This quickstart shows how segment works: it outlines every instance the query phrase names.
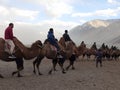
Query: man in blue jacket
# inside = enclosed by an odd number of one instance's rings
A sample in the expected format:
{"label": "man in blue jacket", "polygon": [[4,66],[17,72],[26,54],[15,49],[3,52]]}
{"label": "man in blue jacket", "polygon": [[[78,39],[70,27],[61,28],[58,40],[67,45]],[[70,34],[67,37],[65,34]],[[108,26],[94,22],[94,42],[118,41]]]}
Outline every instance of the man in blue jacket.
{"label": "man in blue jacket", "polygon": [[58,50],[59,52],[60,48],[57,42],[57,39],[55,38],[53,28],[50,28],[48,32],[47,38],[50,43],[51,44],[57,48],[57,52]]}

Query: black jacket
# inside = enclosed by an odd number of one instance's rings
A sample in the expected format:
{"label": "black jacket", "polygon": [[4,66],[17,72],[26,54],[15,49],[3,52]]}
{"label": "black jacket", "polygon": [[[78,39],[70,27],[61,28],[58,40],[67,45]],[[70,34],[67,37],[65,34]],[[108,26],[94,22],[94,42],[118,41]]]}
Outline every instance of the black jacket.
{"label": "black jacket", "polygon": [[62,35],[64,36],[62,37],[66,40],[64,41],[71,41],[71,40],[68,34],[66,33]]}

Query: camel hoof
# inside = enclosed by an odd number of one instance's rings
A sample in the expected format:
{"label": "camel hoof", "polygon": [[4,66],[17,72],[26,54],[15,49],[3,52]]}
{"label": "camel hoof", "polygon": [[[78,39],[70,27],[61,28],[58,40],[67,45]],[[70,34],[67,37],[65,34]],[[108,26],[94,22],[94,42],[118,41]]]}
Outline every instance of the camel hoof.
{"label": "camel hoof", "polygon": [[33,71],[34,74],[37,74],[35,73],[37,72]]}
{"label": "camel hoof", "polygon": [[0,78],[5,78],[1,75],[0,73]]}
{"label": "camel hoof", "polygon": [[59,71],[55,69],[54,69],[54,71]]}
{"label": "camel hoof", "polygon": [[74,66],[73,68],[72,66],[72,70],[75,70]]}
{"label": "camel hoof", "polygon": [[51,75],[52,74],[52,70],[50,70],[48,74]]}
{"label": "camel hoof", "polygon": [[39,73],[39,75],[44,75],[41,73]]}
{"label": "camel hoof", "polygon": [[22,75],[18,75],[18,77],[24,77]]}
{"label": "camel hoof", "polygon": [[63,71],[61,72],[64,74],[67,72]]}
{"label": "camel hoof", "polygon": [[12,75],[13,76],[17,73],[15,72],[13,72]]}
{"label": "camel hoof", "polygon": [[69,68],[67,66],[66,70],[68,71]]}

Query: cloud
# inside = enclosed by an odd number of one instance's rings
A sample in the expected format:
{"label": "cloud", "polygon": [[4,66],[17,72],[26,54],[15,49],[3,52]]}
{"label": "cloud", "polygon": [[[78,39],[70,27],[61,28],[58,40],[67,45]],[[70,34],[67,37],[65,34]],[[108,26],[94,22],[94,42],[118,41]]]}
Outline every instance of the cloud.
{"label": "cloud", "polygon": [[92,16],[90,17],[95,16],[100,16],[104,17],[117,16],[120,14],[120,7],[119,7],[115,9],[110,9],[110,8],[103,10],[99,10],[94,12],[80,13],[76,13],[72,14],[72,17],[88,17]]}
{"label": "cloud", "polygon": [[39,6],[43,7],[44,10],[47,15],[53,18],[59,18],[66,14],[71,14],[73,12],[73,8],[70,4],[70,0],[33,0],[35,1],[31,0],[24,0],[26,1],[30,3],[30,2],[36,4],[41,5]]}
{"label": "cloud", "polygon": [[30,20],[34,20],[35,18],[39,13],[39,11],[26,10],[22,10],[17,8],[11,8],[11,12],[15,15],[19,17],[19,16],[22,17],[29,18]]}
{"label": "cloud", "polygon": [[50,5],[46,5],[46,10],[48,14],[49,15],[53,17],[57,17],[56,18],[60,17],[65,14],[71,14],[72,11],[72,7],[67,4],[63,2],[59,2],[59,3],[56,2]]}
{"label": "cloud", "polygon": [[11,20],[9,21],[13,20],[11,21],[15,20],[14,21],[18,19],[19,21],[19,18],[23,18],[24,20],[29,18],[29,20],[34,20],[36,17],[37,15],[38,17],[39,11],[25,10],[17,8],[12,7],[8,7],[0,6],[0,15],[2,18],[0,20],[4,21],[7,20]]}
{"label": "cloud", "polygon": [[111,4],[120,5],[120,2],[116,0],[107,0],[107,2]]}

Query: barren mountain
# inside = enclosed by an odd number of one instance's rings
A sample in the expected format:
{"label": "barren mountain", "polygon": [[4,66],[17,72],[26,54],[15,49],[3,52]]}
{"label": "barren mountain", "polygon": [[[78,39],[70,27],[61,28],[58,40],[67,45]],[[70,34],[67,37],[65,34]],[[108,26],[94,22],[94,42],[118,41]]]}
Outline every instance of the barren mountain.
{"label": "barren mountain", "polygon": [[109,46],[113,45],[117,45],[117,47],[120,43],[120,19],[112,19],[108,20],[94,20],[87,22],[82,25],[76,26],[75,28],[71,29],[69,33],[71,37],[77,44],[78,45],[82,42],[80,41],[84,41],[86,44],[90,45],[94,43],[95,42],[99,45],[101,45],[103,43],[110,45]]}

